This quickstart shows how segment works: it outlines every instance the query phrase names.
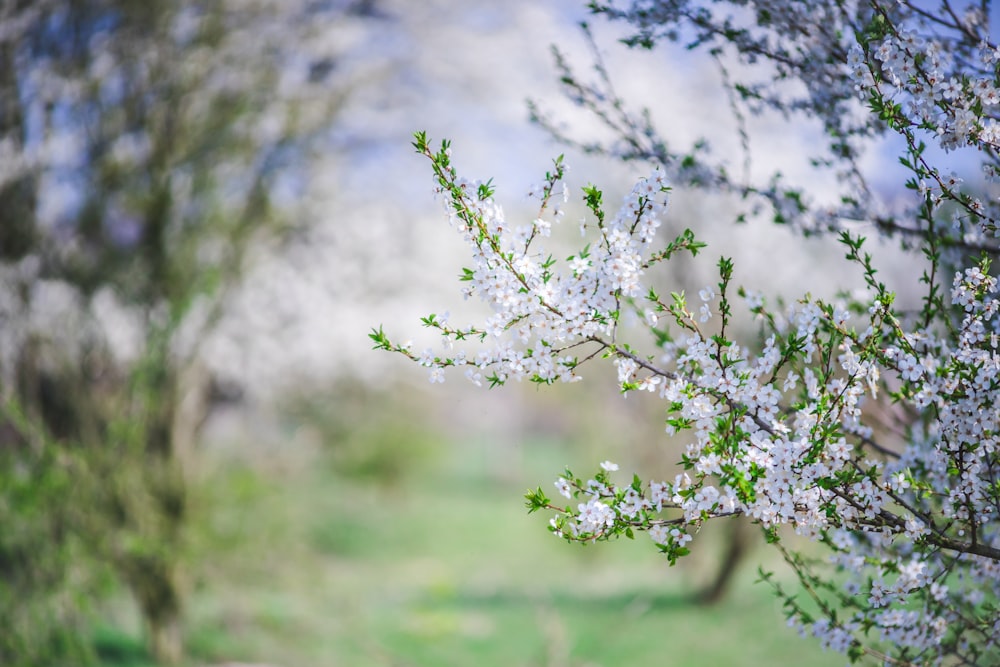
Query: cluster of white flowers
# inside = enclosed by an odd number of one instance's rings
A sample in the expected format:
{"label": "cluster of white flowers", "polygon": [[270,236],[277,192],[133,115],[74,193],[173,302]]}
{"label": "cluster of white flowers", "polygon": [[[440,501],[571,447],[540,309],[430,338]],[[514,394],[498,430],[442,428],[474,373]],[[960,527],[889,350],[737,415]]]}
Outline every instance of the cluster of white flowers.
{"label": "cluster of white flowers", "polygon": [[[580,379],[575,370],[580,359],[571,351],[579,345],[610,336],[622,308],[645,291],[641,277],[650,263],[651,247],[666,204],[664,175],[658,170],[635,186],[614,218],[598,222],[595,241],[567,260],[568,270],[560,273],[550,254],[538,242],[563,215],[552,194],[560,191],[564,202],[567,195],[561,180],[566,167],[559,161],[549,178],[535,189],[542,201],[540,214],[532,223],[511,227],[486,184],[460,179],[447,164],[447,149],[434,156],[424,142],[421,149],[436,162],[439,184],[452,223],[472,249],[474,267],[464,269],[464,297],[477,296],[489,305],[493,314],[479,327],[451,328],[446,318],[431,316],[424,323],[439,328],[445,345],[440,355],[429,349],[415,359],[430,369],[431,382],[443,381],[442,369],[452,366],[469,366],[466,376],[477,385],[482,383],[484,375],[491,385],[528,378],[539,383],[570,382]],[[475,338],[483,344],[473,357],[454,349],[455,342]]]}
{"label": "cluster of white flowers", "polygon": [[[474,251],[465,294],[486,300],[494,313],[484,325],[456,329],[432,315],[424,320],[445,339],[444,353],[417,356],[378,331],[371,334],[378,347],[403,353],[429,367],[435,381],[451,366],[468,366],[477,385],[485,372],[491,386],[526,377],[541,383],[578,379],[578,366],[601,353],[614,361],[621,390],[653,392],[668,405],[667,433],[687,438],[679,457],[684,470],[672,483],[639,478],[621,486],[611,478],[619,467],[606,461],[590,480],[565,472],[554,484],[569,505],[555,504],[541,489],[528,495],[530,508],[555,511],[550,530],[569,541],[595,541],[645,531],[672,562],[688,553],[688,544],[705,520],[743,514],[759,524],[796,570],[819,613],[808,611],[778,586],[794,626],[855,659],[866,653],[897,664],[995,664],[1000,658],[1000,408],[1000,298],[990,264],[1000,253],[995,241],[997,204],[963,192],[962,178],[936,169],[925,152],[923,137],[932,137],[946,151],[974,148],[987,174],[1000,174],[997,153],[1000,51],[987,38],[985,16],[977,8],[938,19],[915,3],[755,3],[756,23],[737,31],[721,3],[637,0],[624,9],[598,3],[595,10],[634,25],[637,45],[676,36],[680,25],[705,42],[724,41],[749,64],[764,58],[775,68],[775,81],[792,76],[806,85],[806,97],[787,97],[787,89],[762,84],[741,89],[753,103],[820,117],[835,140],[832,162],[844,167],[846,194],[839,209],[816,208],[804,194],[780,187],[742,188],[770,200],[779,219],[809,230],[836,229],[868,288],[835,304],[806,297],[778,313],[757,293],[745,295],[766,333],[755,346],[729,339],[731,261],[719,261],[720,283],[703,289],[693,312],[681,293],[666,302],[643,282],[644,270],[682,250],[697,251],[701,246],[688,231],[662,248],[654,244],[667,179],[701,187],[736,188],[724,171],[696,157],[669,154],[648,125],[622,123],[630,153],[659,163],[652,176],[637,183],[614,218],[605,219],[599,190],[584,189],[595,222],[590,245],[561,264],[533,245],[560,216],[545,216],[555,192],[565,193],[561,163],[537,189],[543,210],[534,224],[509,226],[488,185],[458,179],[446,148],[433,152],[420,134],[416,148],[430,158],[451,218]],[[928,257],[923,307],[903,312],[877,277],[862,237],[850,231],[845,220],[866,221]],[[856,159],[864,140],[889,130],[902,136],[912,200],[891,211],[867,188]],[[829,549],[829,564],[844,574],[836,580],[783,547],[784,527]],[[657,333],[658,346],[645,350],[618,325],[627,310]],[[597,110],[599,90],[574,89]],[[479,344],[475,354],[453,351],[460,340]]]}
{"label": "cluster of white flowers", "polygon": [[[865,97],[871,88],[880,85],[885,87],[881,94],[891,99],[905,98],[908,116],[921,122],[938,134],[940,145],[947,151],[966,145],[997,146],[999,124],[989,114],[1000,102],[1000,91],[995,84],[995,76],[984,72],[963,77],[954,73],[954,54],[937,39],[926,39],[913,29],[903,29],[886,36],[877,46],[869,45],[871,54],[879,65],[877,82],[870,70],[862,45],[854,45],[848,56],[848,63],[860,84],[859,89]],[[990,66],[997,60],[996,48],[984,41],[979,44],[980,57],[983,65]]]}

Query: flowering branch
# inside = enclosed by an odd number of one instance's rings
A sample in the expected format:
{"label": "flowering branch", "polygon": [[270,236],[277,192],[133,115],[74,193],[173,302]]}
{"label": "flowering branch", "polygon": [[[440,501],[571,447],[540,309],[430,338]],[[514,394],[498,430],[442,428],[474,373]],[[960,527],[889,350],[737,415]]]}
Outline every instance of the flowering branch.
{"label": "flowering branch", "polygon": [[[756,522],[794,570],[816,609],[806,609],[768,576],[794,625],[856,661],[867,655],[887,664],[995,664],[1000,658],[1000,410],[1000,297],[991,266],[998,253],[1000,204],[968,193],[961,176],[945,174],[926,149],[928,138],[947,152],[973,148],[988,178],[1000,180],[999,51],[985,36],[985,14],[973,6],[961,17],[948,2],[942,17],[906,2],[812,3],[755,2],[751,11],[727,13],[726,3],[635,0],[623,8],[594,1],[594,12],[629,23],[636,31],[627,43],[650,48],[659,39],[689,39],[691,47],[708,46],[719,63],[727,49],[750,68],[764,59],[771,80],[746,83],[724,76],[734,112],[804,114],[820,119],[832,140],[817,168],[837,168],[843,189],[837,206],[820,206],[776,176],[766,183],[736,183],[700,142],[687,153],[671,152],[646,115],[628,113],[598,55],[598,84],[582,84],[557,51],[557,65],[572,99],[597,116],[616,141],[578,143],[584,150],[657,165],[650,176],[638,181],[617,212],[606,211],[602,191],[591,185],[581,191],[591,219],[582,226],[587,244],[564,260],[541,247],[562,215],[556,195],[569,196],[561,157],[534,192],[541,201],[539,218],[520,226],[506,221],[491,183],[462,180],[453,166],[447,141],[435,152],[420,133],[414,146],[429,160],[449,219],[470,247],[473,265],[463,270],[463,296],[481,298],[493,314],[474,326],[454,327],[433,314],[422,321],[441,335],[442,349],[416,353],[378,329],[370,334],[377,348],[401,353],[429,369],[431,382],[443,382],[446,369],[461,366],[472,383],[494,387],[522,378],[541,384],[578,381],[583,365],[603,357],[615,366],[621,392],[651,392],[666,403],[666,434],[684,438],[678,457],[682,470],[672,482],[645,480],[636,473],[628,484],[615,484],[616,464],[607,461],[586,481],[567,470],[554,484],[569,504],[559,506],[539,488],[526,494],[529,511],[553,511],[549,530],[568,541],[588,543],[646,532],[671,564],[685,556],[704,521],[742,515]],[[762,296],[736,289],[748,312],[761,322],[761,339],[740,344],[731,328],[733,261],[719,260],[719,282],[690,299],[681,291],[662,298],[646,281],[649,268],[705,246],[688,230],[664,245],[657,238],[671,183],[737,194],[769,204],[776,220],[808,234],[835,232],[867,288],[831,303],[805,296],[784,310],[771,309]],[[923,257],[925,290],[920,310],[904,311],[878,273],[865,237],[853,231],[858,221]],[[908,200],[892,207],[879,199],[865,179],[858,160],[865,142],[889,132],[903,137]],[[789,546],[788,531],[819,544],[830,556],[824,564],[810,561]],[[889,408],[895,422],[885,429],[878,418]],[[535,121],[558,130],[534,105]],[[804,92],[789,92],[784,80],[796,79]],[[639,327],[625,326],[627,312],[637,315]]]}

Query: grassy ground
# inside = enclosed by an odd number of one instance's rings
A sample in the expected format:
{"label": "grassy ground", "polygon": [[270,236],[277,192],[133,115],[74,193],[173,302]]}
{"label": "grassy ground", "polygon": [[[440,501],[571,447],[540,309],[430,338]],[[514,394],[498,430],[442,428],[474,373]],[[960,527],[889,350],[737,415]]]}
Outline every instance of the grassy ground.
{"label": "grassy ground", "polygon": [[[643,535],[636,541],[580,547],[565,544],[544,530],[548,517],[526,514],[520,498],[527,486],[548,483],[573,454],[562,442],[522,442],[515,451],[502,441],[438,442],[441,436],[413,431],[408,438],[413,456],[375,451],[400,441],[399,434],[384,436],[385,424],[359,436],[369,456],[408,461],[409,469],[388,472],[369,460],[321,445],[315,434],[289,432],[270,445],[210,448],[194,498],[187,638],[192,666],[238,661],[293,667],[382,666],[601,666],[669,664],[790,665],[842,665],[845,658],[825,652],[785,628],[777,604],[763,585],[753,585],[755,566],[748,561],[725,603],[708,608],[691,605],[688,598],[708,573],[703,559],[669,568]],[[124,603],[109,612],[109,622],[98,630],[96,640],[105,665],[146,666],[134,612]],[[761,547],[753,558],[767,555]]]}

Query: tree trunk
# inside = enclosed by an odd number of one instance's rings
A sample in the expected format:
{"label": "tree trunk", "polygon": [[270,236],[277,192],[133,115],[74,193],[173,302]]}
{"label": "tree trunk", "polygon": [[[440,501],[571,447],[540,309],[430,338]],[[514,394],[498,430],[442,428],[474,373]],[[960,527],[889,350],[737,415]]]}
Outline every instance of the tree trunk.
{"label": "tree trunk", "polygon": [[713,580],[695,596],[698,603],[708,605],[717,603],[724,597],[741,562],[749,547],[749,532],[750,527],[746,521],[739,517],[733,517],[728,523],[725,549],[722,560]]}
{"label": "tree trunk", "polygon": [[179,613],[174,613],[168,617],[159,618],[155,621],[147,621],[147,638],[149,651],[156,662],[163,665],[175,665],[180,663],[183,653],[181,626],[181,618]]}
{"label": "tree trunk", "polygon": [[158,664],[173,665],[179,663],[183,654],[183,646],[181,628],[181,597],[173,564],[168,559],[153,555],[136,554],[126,557],[121,566],[122,572],[138,603],[145,623],[147,646],[151,656]]}

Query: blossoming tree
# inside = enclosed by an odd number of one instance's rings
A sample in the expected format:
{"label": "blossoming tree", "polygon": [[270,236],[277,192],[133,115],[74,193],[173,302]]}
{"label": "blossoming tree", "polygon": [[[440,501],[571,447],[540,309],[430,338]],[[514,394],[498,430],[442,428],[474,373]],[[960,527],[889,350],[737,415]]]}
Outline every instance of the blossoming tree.
{"label": "blossoming tree", "polygon": [[[814,164],[839,176],[836,204],[825,204],[775,175],[762,182],[733,176],[726,161],[699,143],[687,150],[672,149],[646,114],[631,114],[599,64],[597,83],[582,82],[561,56],[562,80],[577,103],[594,113],[614,133],[611,142],[576,141],[535,109],[536,119],[584,150],[651,163],[651,175],[637,183],[618,210],[608,210],[598,187],[583,188],[589,215],[582,247],[562,262],[543,248],[568,194],[560,159],[535,191],[540,213],[525,224],[506,220],[491,183],[467,180],[454,168],[449,144],[435,147],[419,132],[414,147],[429,160],[452,224],[471,248],[471,264],[463,271],[464,295],[486,301],[493,313],[482,322],[459,326],[431,314],[422,323],[440,334],[443,348],[421,353],[391,339],[381,328],[371,333],[377,348],[400,353],[428,368],[433,383],[460,369],[474,385],[494,387],[522,379],[545,385],[580,380],[585,364],[601,357],[615,365],[622,392],[651,392],[664,400],[667,432],[687,440],[678,455],[684,471],[671,481],[626,476],[608,461],[588,478],[567,470],[556,482],[556,500],[540,488],[527,495],[529,509],[553,512],[550,530],[569,541],[592,542],[644,532],[671,563],[691,552],[704,522],[741,514],[752,519],[797,573],[804,595],[794,595],[765,573],[786,606],[789,623],[853,659],[898,664],[996,664],[1000,659],[1000,411],[996,400],[1000,383],[1000,299],[991,263],[998,253],[999,202],[964,186],[960,173],[981,170],[990,182],[1000,175],[999,47],[988,36],[989,3],[827,0],[819,2],[690,2],[683,0],[591,2],[592,12],[629,25],[631,46],[649,48],[663,40],[681,41],[717,57],[736,117],[774,112],[819,121],[830,141]],[[672,186],[739,194],[758,218],[765,214],[806,234],[834,234],[868,289],[831,301],[804,296],[786,309],[732,285],[733,261],[719,260],[719,281],[693,297],[648,282],[649,269],[706,246],[689,230],[670,240],[657,234]],[[894,238],[920,261],[913,279],[923,293],[917,308],[902,308],[876,270],[865,234]],[[907,195],[881,196],[862,166],[861,155],[876,142],[898,146]],[[759,318],[761,340],[735,340],[732,317],[739,307]],[[787,537],[792,530],[818,545],[799,553]],[[640,327],[625,325],[629,313],[639,314]]]}
{"label": "blossoming tree", "polygon": [[240,283],[254,250],[280,240],[289,223],[272,196],[282,178],[308,167],[316,135],[329,130],[348,85],[333,69],[343,49],[329,36],[348,9],[309,2],[256,1],[151,3],[38,0],[0,6],[0,522],[4,527],[0,542],[0,662],[6,665],[87,664],[89,642],[80,619],[93,590],[77,591],[80,582],[110,572],[133,595],[145,624],[149,653],[162,664],[181,660],[188,487],[195,437],[207,411],[209,383],[202,362],[203,342],[224,317],[228,296]]}

